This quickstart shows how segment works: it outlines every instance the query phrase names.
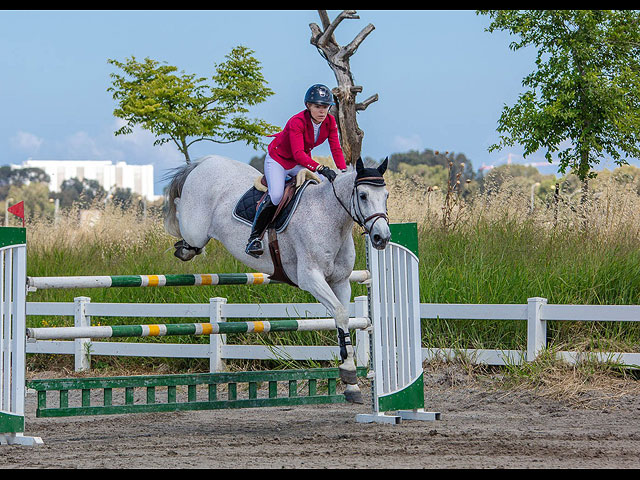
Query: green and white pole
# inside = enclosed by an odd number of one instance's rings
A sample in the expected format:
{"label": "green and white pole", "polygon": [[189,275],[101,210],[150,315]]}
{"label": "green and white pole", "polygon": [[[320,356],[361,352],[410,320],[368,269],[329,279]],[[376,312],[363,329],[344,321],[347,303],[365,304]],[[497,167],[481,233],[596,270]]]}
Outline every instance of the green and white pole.
{"label": "green and white pole", "polygon": [[[27,338],[33,341],[40,340],[65,340],[81,338],[104,338],[145,337],[179,335],[201,335],[247,333],[261,333],[295,331],[326,331],[335,330],[335,321],[332,317],[325,319],[227,322],[172,324],[126,325],[77,327],[27,328]],[[355,317],[349,319],[349,329],[364,329],[369,327],[369,319],[365,317]]]}
{"label": "green and white pole", "polygon": [[[222,273],[220,274],[187,274],[143,275],[95,276],[67,276],[45,277],[27,277],[27,284],[30,291],[50,289],[95,288],[130,287],[157,287],[190,286],[237,285],[264,285],[282,282],[271,280],[269,274],[259,273]],[[350,282],[367,283],[370,278],[369,271],[353,271],[350,277]]]}

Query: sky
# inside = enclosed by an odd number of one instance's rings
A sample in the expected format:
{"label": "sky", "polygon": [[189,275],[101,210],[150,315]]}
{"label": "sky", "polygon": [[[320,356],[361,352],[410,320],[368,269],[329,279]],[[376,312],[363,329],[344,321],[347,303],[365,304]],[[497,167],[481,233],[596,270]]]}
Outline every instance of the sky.
{"label": "sky", "polygon": [[[153,146],[154,135],[139,128],[131,135],[113,135],[123,123],[112,114],[117,105],[110,92],[111,73],[122,73],[107,59],[150,58],[176,66],[181,71],[211,78],[215,67],[237,45],[247,46],[261,63],[266,81],[275,94],[251,109],[249,115],[283,128],[289,118],[304,109],[303,96],[309,86],[318,82],[333,87],[338,85],[332,70],[310,42],[310,23],[322,24],[316,10],[0,10],[0,165],[19,164],[26,160],[106,160],[155,165],[155,193],[161,195],[165,171],[183,164],[185,160],[173,145]],[[356,99],[362,101],[377,92],[380,99],[358,115],[358,125],[364,132],[362,156],[380,160],[394,153],[427,149],[463,153],[472,163],[474,171],[485,165],[546,162],[541,151],[523,160],[521,147],[489,153],[488,147],[498,141],[497,124],[504,105],[513,105],[523,90],[522,79],[534,69],[535,51],[528,49],[512,52],[508,45],[514,38],[503,32],[488,33],[489,18],[468,10],[357,10],[360,19],[342,21],[335,33],[339,45],[346,45],[370,22],[375,28],[351,59],[351,71],[363,91]],[[189,150],[192,158],[216,153],[245,162],[263,153],[241,143],[226,145],[200,141]],[[542,174],[558,173],[555,165],[536,166]],[[314,148],[313,155],[329,155],[327,144]],[[613,163],[603,162],[600,167],[614,168]],[[340,11],[328,10],[332,20]]]}

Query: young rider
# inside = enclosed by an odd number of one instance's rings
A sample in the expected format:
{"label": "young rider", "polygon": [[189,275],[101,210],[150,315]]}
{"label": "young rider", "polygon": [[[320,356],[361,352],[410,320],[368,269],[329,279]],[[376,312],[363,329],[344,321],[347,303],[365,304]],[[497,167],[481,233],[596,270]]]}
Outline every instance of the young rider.
{"label": "young rider", "polygon": [[246,249],[246,253],[257,258],[265,252],[260,238],[283,196],[285,180],[287,176],[294,177],[301,169],[305,168],[323,175],[332,183],[337,174],[328,167],[319,164],[313,160],[310,153],[313,148],[328,140],[333,159],[337,167],[344,172],[347,168],[339,140],[336,119],[328,113],[330,106],[334,105],[332,92],[325,85],[315,84],[308,89],[304,98],[306,109],[292,117],[281,132],[274,135],[274,140],[270,143],[264,164],[264,171],[268,187],[268,193],[257,208],[251,232]]}

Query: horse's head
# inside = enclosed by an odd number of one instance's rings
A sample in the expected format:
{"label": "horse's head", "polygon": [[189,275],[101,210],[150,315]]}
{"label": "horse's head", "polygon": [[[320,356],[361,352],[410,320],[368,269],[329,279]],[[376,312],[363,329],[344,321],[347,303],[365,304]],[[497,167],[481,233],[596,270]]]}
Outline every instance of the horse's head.
{"label": "horse's head", "polygon": [[388,157],[376,168],[366,168],[360,157],[356,163],[356,172],[352,200],[353,218],[362,226],[369,235],[373,246],[380,251],[385,248],[390,239],[391,235],[388,223],[387,210],[387,198],[389,194],[385,187],[383,175],[387,168],[388,162]]}

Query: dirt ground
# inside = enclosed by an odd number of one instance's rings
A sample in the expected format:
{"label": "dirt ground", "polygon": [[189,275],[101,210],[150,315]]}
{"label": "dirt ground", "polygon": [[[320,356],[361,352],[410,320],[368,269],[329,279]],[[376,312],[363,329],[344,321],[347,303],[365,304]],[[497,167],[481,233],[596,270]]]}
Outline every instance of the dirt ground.
{"label": "dirt ground", "polygon": [[[29,396],[26,434],[41,436],[45,444],[37,447],[0,446],[0,468],[61,469],[75,468],[84,469],[193,469],[197,468],[252,469],[328,469],[447,468],[470,469],[501,468],[640,468],[640,395],[636,380],[629,380],[631,388],[585,391],[570,398],[553,397],[532,389],[496,389],[501,377],[470,378],[461,369],[449,368],[425,372],[425,399],[428,410],[441,412],[441,420],[434,422],[406,421],[399,425],[355,423],[355,414],[370,412],[369,397],[362,406],[349,404],[275,408],[43,419],[35,418],[35,399]],[[370,389],[362,388],[368,398]]]}

